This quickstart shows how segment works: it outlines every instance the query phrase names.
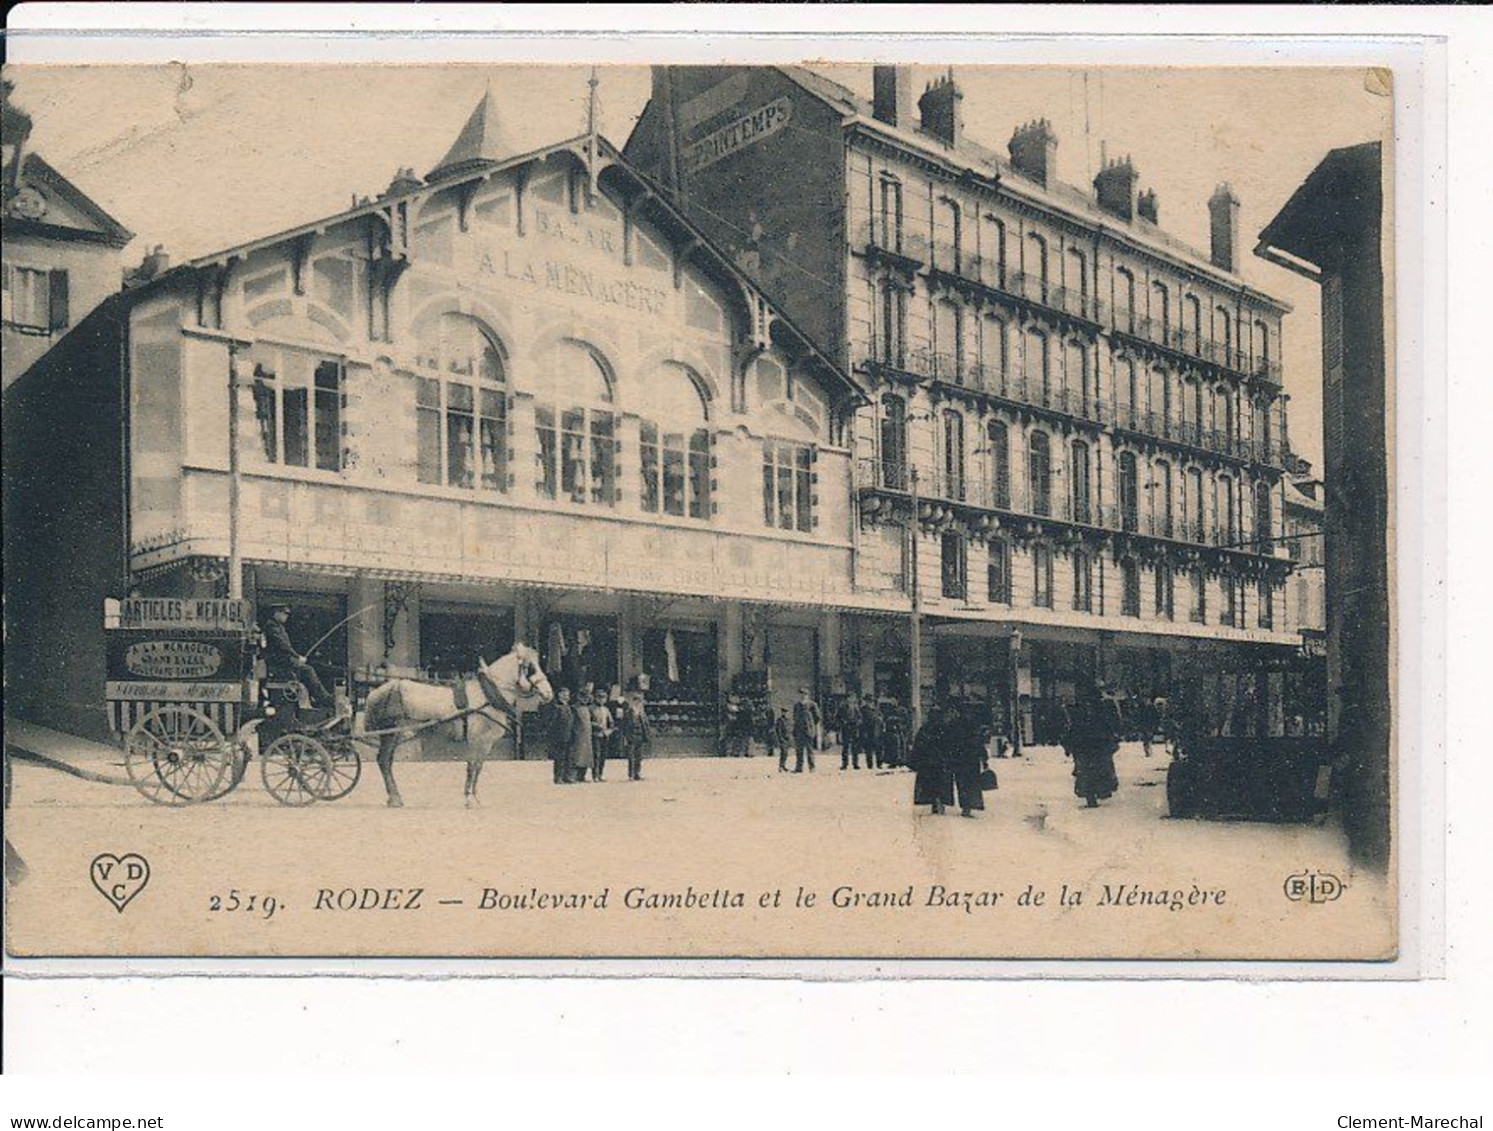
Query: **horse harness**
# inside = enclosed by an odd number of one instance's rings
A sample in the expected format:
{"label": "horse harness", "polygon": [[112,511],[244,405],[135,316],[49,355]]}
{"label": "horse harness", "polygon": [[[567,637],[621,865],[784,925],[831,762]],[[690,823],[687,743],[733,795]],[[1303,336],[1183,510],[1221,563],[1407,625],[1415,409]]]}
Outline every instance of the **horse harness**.
{"label": "horse harness", "polygon": [[[499,725],[505,725],[511,730],[515,730],[517,725],[517,715],[509,705],[498,687],[485,671],[480,668],[476,671],[476,680],[483,694],[485,702],[476,706],[471,706],[465,679],[459,679],[452,686],[454,704],[459,712],[458,717],[462,725],[462,739],[465,743],[469,738],[469,721],[472,715],[478,714]],[[490,711],[498,711],[501,717],[493,715]]]}

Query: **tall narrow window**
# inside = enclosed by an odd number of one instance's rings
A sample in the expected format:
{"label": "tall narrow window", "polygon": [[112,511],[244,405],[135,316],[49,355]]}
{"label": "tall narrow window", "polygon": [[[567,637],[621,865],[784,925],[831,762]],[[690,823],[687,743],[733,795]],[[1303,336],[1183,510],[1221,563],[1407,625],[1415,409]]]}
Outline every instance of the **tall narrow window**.
{"label": "tall narrow window", "polygon": [[1115,276],[1115,327],[1124,332],[1134,333],[1136,329],[1135,322],[1135,313],[1136,291],[1134,274],[1127,268],[1117,266]]}
{"label": "tall narrow window", "polygon": [[1202,570],[1194,570],[1191,579],[1191,602],[1189,612],[1189,620],[1193,623],[1201,624],[1206,623],[1206,576]]}
{"label": "tall narrow window", "polygon": [[640,421],[640,444],[641,506],[647,512],[708,520],[712,513],[711,476],[711,442],[708,427],[708,401],[700,386],[684,367],[671,363],[661,368],[647,389],[658,418]]}
{"label": "tall narrow window", "polygon": [[809,446],[769,440],[764,442],[763,482],[764,514],[767,525],[785,530],[812,531],[814,525],[813,464],[814,451]]}
{"label": "tall narrow window", "polygon": [[1121,529],[1127,532],[1135,532],[1139,530],[1138,500],[1139,492],[1137,460],[1134,454],[1127,451],[1120,454],[1118,468],[1118,487]]}
{"label": "tall narrow window", "polygon": [[1254,360],[1256,373],[1262,376],[1274,376],[1271,372],[1271,348],[1269,327],[1263,320],[1257,320],[1254,324]]}
{"label": "tall narrow window", "polygon": [[953,531],[948,531],[943,534],[941,544],[941,576],[943,597],[964,601],[967,591],[967,545],[963,536]]}
{"label": "tall narrow window", "polygon": [[901,397],[891,394],[882,396],[882,415],[880,428],[881,486],[894,490],[906,490],[908,486],[907,465],[907,434],[906,403]]}
{"label": "tall narrow window", "polygon": [[612,399],[610,379],[601,361],[588,347],[568,342],[551,363],[551,394],[564,399],[560,404],[535,405],[538,475],[535,488],[542,497],[609,506],[616,504],[617,418],[610,408],[592,405],[608,406]]}
{"label": "tall narrow window", "polygon": [[934,308],[935,369],[934,376],[940,380],[958,384],[963,384],[964,366],[962,331],[962,311],[956,304],[940,301]]}
{"label": "tall narrow window", "polygon": [[1215,324],[1214,329],[1216,353],[1216,360],[1223,364],[1231,364],[1233,360],[1233,320],[1228,308],[1221,305],[1215,308]]}
{"label": "tall narrow window", "polygon": [[1064,308],[1071,313],[1086,315],[1087,311],[1089,290],[1086,258],[1081,250],[1069,247],[1067,251],[1066,258],[1065,297]]}
{"label": "tall narrow window", "polygon": [[1256,552],[1267,555],[1274,553],[1273,521],[1270,485],[1262,480],[1255,486],[1255,530]]}
{"label": "tall narrow window", "polygon": [[1092,524],[1091,503],[1090,450],[1088,443],[1081,441],[1074,441],[1071,446],[1070,452],[1071,488],[1071,512],[1073,521],[1086,524]]}
{"label": "tall narrow window", "polygon": [[1122,585],[1121,616],[1140,617],[1140,580],[1138,563],[1132,558],[1125,558],[1120,564]]}
{"label": "tall narrow window", "polygon": [[423,373],[417,377],[416,399],[418,442],[418,476],[419,482],[506,492],[508,476],[508,437],[506,375],[503,354],[493,338],[472,318],[460,314],[447,312],[417,331],[417,362]]}
{"label": "tall narrow window", "polygon": [[1239,540],[1239,531],[1236,516],[1236,494],[1234,480],[1225,476],[1218,480],[1219,499],[1216,513],[1219,529],[1219,546],[1235,546]]}
{"label": "tall narrow window", "polygon": [[1152,505],[1156,533],[1163,537],[1170,538],[1175,536],[1174,526],[1172,466],[1167,461],[1158,461],[1155,466],[1154,498]]}
{"label": "tall narrow window", "polygon": [[1136,367],[1134,361],[1127,359],[1117,365],[1114,390],[1116,413],[1116,423],[1123,428],[1135,429],[1138,425],[1137,417],[1140,402]]}
{"label": "tall narrow window", "polygon": [[997,539],[989,542],[988,553],[987,581],[988,601],[993,604],[1002,604],[1009,605],[1011,601],[1011,553],[1009,543],[1002,539]]}
{"label": "tall narrow window", "polygon": [[1171,343],[1169,300],[1169,293],[1165,283],[1159,280],[1153,280],[1151,287],[1150,317],[1152,322],[1153,340],[1164,343]]}
{"label": "tall narrow window", "polygon": [[1051,458],[1049,437],[1044,432],[1032,432],[1028,445],[1028,460],[1030,503],[1032,513],[1041,516],[1051,515]]}
{"label": "tall narrow window", "polygon": [[906,293],[889,281],[882,284],[880,326],[881,360],[884,364],[901,369],[905,364]]}
{"label": "tall narrow window", "polygon": [[1170,620],[1174,618],[1174,579],[1171,565],[1165,562],[1158,562],[1155,568],[1155,601],[1157,616],[1163,619]]}
{"label": "tall narrow window", "polygon": [[1030,328],[1025,335],[1024,375],[1025,397],[1035,403],[1049,404],[1051,391],[1049,353],[1049,340],[1046,334]]}
{"label": "tall narrow window", "polygon": [[943,417],[944,493],[947,498],[963,501],[966,496],[965,477],[966,459],[963,415],[958,410],[945,410]]}
{"label": "tall narrow window", "polygon": [[318,469],[336,471],[342,469],[342,434],[343,370],[340,362],[325,360],[318,363],[314,373],[315,465]]}
{"label": "tall narrow window", "polygon": [[993,316],[986,316],[983,320],[981,343],[980,374],[982,387],[987,391],[1003,395],[1006,393],[1006,382],[1008,339],[1008,326],[1003,319]]}
{"label": "tall narrow window", "polygon": [[1053,608],[1053,552],[1050,546],[1044,543],[1038,543],[1033,546],[1032,557],[1034,565],[1034,595],[1033,602],[1036,607]]}
{"label": "tall narrow window", "polygon": [[1201,302],[1197,296],[1188,294],[1184,299],[1183,348],[1195,354],[1201,354],[1202,331]]}
{"label": "tall narrow window", "polygon": [[991,502],[996,508],[1009,509],[1011,504],[1009,440],[1008,427],[1003,421],[993,420],[987,425],[987,451],[990,469]]}
{"label": "tall narrow window", "polygon": [[879,211],[876,237],[879,247],[901,254],[903,247],[903,200],[902,185],[894,178],[885,175],[880,181]]}
{"label": "tall narrow window", "polygon": [[1070,341],[1065,345],[1064,388],[1062,397],[1057,407],[1079,415],[1087,416],[1090,404],[1088,355],[1083,345],[1076,341]]}
{"label": "tall narrow window", "polygon": [[1202,474],[1198,468],[1192,468],[1187,472],[1184,505],[1185,510],[1184,521],[1187,528],[1185,534],[1187,540],[1202,543],[1205,539],[1203,516]]}
{"label": "tall narrow window", "polygon": [[1043,302],[1047,302],[1049,278],[1048,272],[1047,241],[1038,233],[1029,233],[1026,240],[1026,254],[1024,266],[1027,279],[1025,290],[1027,297]]}
{"label": "tall narrow window", "polygon": [[1222,589],[1222,599],[1219,617],[1219,623],[1226,626],[1243,626],[1239,615],[1238,582],[1233,576],[1227,576],[1223,578]]}
{"label": "tall narrow window", "polygon": [[981,222],[981,252],[983,263],[982,279],[987,284],[998,287],[1004,286],[1006,279],[1006,228],[1004,222],[992,215],[986,215]]}
{"label": "tall narrow window", "polygon": [[1085,548],[1076,548],[1071,555],[1074,576],[1073,607],[1074,611],[1087,612],[1092,611],[1093,571],[1093,557]]}
{"label": "tall narrow window", "polygon": [[1150,406],[1149,410],[1152,415],[1148,423],[1149,430],[1158,435],[1169,437],[1174,436],[1172,397],[1172,383],[1166,371],[1154,368],[1151,372],[1150,387]]}
{"label": "tall narrow window", "polygon": [[1257,584],[1257,592],[1258,610],[1257,623],[1260,628],[1272,628],[1274,624],[1273,608],[1274,604],[1274,587],[1268,578],[1260,578]]}
{"label": "tall narrow window", "polygon": [[935,220],[935,253],[938,268],[956,274],[962,271],[962,217],[959,203],[943,197],[938,202]]}

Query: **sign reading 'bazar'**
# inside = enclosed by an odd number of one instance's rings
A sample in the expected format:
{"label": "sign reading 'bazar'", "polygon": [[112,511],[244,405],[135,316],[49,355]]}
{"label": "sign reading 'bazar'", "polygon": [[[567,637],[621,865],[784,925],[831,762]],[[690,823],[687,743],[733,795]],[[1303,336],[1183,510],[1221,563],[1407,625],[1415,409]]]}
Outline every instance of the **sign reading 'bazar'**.
{"label": "sign reading 'bazar'", "polygon": [[792,115],[792,103],[786,96],[780,98],[714,131],[685,149],[682,162],[686,172],[698,171],[776,133],[787,125]]}
{"label": "sign reading 'bazar'", "polygon": [[133,675],[147,679],[202,679],[214,675],[223,664],[223,653],[213,644],[203,641],[165,639],[138,642],[130,646],[125,653],[125,667]]}

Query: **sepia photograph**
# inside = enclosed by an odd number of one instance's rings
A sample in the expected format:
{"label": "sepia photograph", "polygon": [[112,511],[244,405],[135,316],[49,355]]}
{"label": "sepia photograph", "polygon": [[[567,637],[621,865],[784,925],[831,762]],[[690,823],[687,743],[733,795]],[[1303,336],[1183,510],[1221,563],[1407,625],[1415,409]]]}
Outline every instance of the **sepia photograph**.
{"label": "sepia photograph", "polygon": [[5,945],[8,962],[54,959],[1189,960],[1390,964],[1400,955],[1400,743],[1395,635],[1394,71],[1364,66],[1133,67],[830,63],[5,66],[3,74],[3,337]]}

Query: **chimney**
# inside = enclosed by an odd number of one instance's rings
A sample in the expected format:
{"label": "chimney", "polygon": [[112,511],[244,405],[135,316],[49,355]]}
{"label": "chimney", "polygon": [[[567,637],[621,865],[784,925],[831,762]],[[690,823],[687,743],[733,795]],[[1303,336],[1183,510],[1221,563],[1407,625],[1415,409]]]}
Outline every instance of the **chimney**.
{"label": "chimney", "polygon": [[124,272],[123,283],[126,288],[139,286],[165,273],[170,268],[170,257],[165,251],[163,245],[155,245],[143,258],[139,266]]}
{"label": "chimney", "polygon": [[1239,217],[1240,201],[1226,181],[1218,186],[1208,201],[1211,233],[1211,263],[1225,271],[1237,272],[1239,256]]}
{"label": "chimney", "polygon": [[873,69],[873,115],[878,120],[894,127],[913,128],[912,72],[910,67],[877,65]]}
{"label": "chimney", "polygon": [[1024,124],[1014,132],[1008,146],[1012,166],[1019,174],[1044,186],[1057,180],[1056,157],[1057,139],[1047,118],[1040,118]]}
{"label": "chimney", "polygon": [[1139,195],[1136,208],[1138,216],[1142,219],[1147,221],[1153,225],[1158,225],[1159,221],[1157,197],[1154,190],[1149,189]]}
{"label": "chimney", "polygon": [[959,104],[963,96],[954,79],[951,67],[948,73],[928,86],[918,103],[923,131],[935,136],[946,146],[957,148],[962,142],[962,117]]}
{"label": "chimney", "polygon": [[1135,203],[1138,175],[1128,154],[1126,157],[1106,162],[1094,179],[1094,185],[1100,209],[1126,221],[1131,220],[1135,213]]}
{"label": "chimney", "polygon": [[421,187],[424,182],[415,173],[412,167],[401,167],[397,171],[388,187],[381,196],[385,198],[401,195]]}

